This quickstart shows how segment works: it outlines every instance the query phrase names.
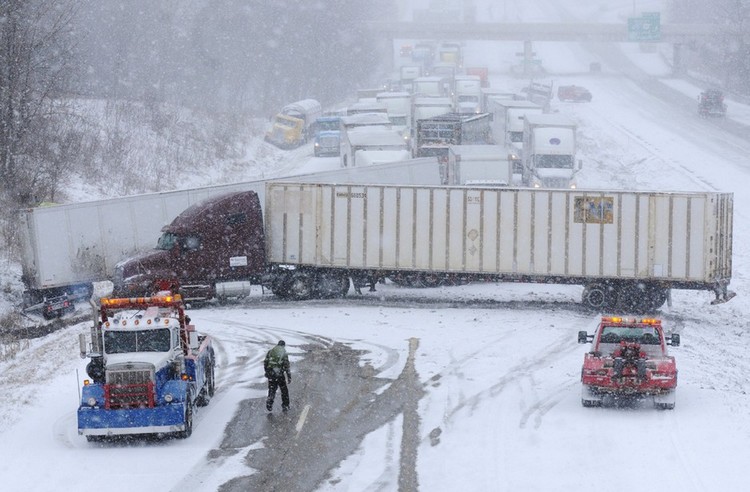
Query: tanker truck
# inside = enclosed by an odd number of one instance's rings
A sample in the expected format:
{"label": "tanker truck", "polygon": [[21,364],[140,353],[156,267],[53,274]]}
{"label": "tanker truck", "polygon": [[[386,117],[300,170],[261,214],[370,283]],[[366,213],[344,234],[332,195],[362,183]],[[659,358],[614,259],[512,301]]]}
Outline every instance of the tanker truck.
{"label": "tanker truck", "polygon": [[313,136],[312,129],[314,123],[322,114],[322,109],[321,105],[317,100],[311,99],[305,99],[284,106],[279,113],[275,116],[270,130],[266,133],[265,138],[266,141],[275,145],[280,148],[287,149],[294,148],[304,144]]}

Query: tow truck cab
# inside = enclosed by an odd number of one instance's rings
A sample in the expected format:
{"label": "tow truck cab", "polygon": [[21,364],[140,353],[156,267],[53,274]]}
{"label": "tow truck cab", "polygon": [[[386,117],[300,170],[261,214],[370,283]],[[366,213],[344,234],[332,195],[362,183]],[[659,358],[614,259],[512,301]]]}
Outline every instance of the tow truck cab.
{"label": "tow truck cab", "polygon": [[623,397],[653,397],[656,408],[670,409],[674,408],[674,396],[677,383],[677,371],[675,359],[667,351],[667,345],[677,346],[681,343],[679,334],[666,335],[660,319],[648,318],[603,317],[593,335],[589,335],[585,330],[578,333],[578,343],[592,342],[591,350],[585,354],[581,375],[582,387],[582,406],[601,406],[604,396]]}

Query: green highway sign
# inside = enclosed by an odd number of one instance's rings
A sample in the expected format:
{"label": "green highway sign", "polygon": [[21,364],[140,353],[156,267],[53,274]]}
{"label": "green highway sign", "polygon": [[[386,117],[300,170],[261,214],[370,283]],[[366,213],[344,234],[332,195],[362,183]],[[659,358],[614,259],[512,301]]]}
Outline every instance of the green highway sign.
{"label": "green highway sign", "polygon": [[628,39],[631,41],[661,41],[660,12],[643,12],[641,17],[633,17],[628,19]]}

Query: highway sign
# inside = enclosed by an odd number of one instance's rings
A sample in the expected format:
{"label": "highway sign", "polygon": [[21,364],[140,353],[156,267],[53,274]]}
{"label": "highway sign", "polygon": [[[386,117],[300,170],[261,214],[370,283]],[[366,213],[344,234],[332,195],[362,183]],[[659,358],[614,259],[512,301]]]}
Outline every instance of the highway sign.
{"label": "highway sign", "polygon": [[649,12],[647,13],[643,13],[641,17],[633,17],[628,19],[628,39],[631,41],[661,41],[660,13],[656,12]]}

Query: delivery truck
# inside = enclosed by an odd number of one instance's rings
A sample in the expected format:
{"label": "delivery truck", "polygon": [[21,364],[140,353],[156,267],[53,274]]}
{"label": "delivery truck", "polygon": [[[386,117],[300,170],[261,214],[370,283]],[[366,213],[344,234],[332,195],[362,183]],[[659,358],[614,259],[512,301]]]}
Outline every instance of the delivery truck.
{"label": "delivery truck", "polygon": [[[583,285],[583,304],[598,311],[621,310],[652,311],[664,305],[671,289],[709,290],[716,294],[715,304],[730,299],[733,194],[470,187],[270,182],[265,184],[265,202],[262,208],[258,194],[251,190],[215,198],[188,208],[163,230],[159,244],[167,247],[137,255],[118,263],[115,278],[115,294],[129,298],[153,287],[153,282],[174,273],[180,286],[192,283],[210,286],[226,275],[243,275],[249,282],[260,282],[281,298],[297,300],[345,296],[352,283],[359,285],[407,275],[449,276],[460,281],[513,282]],[[194,237],[204,247],[185,248],[181,246]],[[222,226],[205,230],[207,216]]]}

